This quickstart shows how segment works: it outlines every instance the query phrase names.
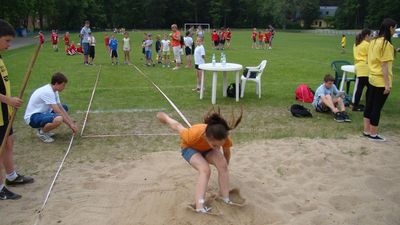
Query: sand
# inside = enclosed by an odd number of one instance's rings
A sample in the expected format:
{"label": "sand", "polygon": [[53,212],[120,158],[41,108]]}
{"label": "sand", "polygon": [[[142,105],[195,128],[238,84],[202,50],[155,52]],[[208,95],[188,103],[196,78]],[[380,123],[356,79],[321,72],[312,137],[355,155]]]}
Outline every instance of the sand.
{"label": "sand", "polygon": [[[197,174],[181,157],[178,151],[155,152],[144,156],[138,160],[114,160],[89,162],[85,163],[74,161],[66,164],[50,198],[39,224],[98,225],[114,225],[137,224],[144,225],[167,224],[233,224],[237,225],[252,224],[313,224],[317,225],[350,224],[370,225],[385,224],[400,225],[400,137],[390,137],[390,141],[383,143],[374,143],[360,137],[352,137],[344,140],[310,139],[291,138],[287,139],[258,141],[235,146],[230,167],[231,188],[237,188],[247,203],[244,207],[229,206],[217,201],[211,201],[210,206],[222,214],[218,216],[196,214],[187,208],[188,204],[192,203]],[[16,190],[32,194],[18,201],[0,202],[0,216],[2,225],[15,224],[33,224],[35,217],[35,210],[39,208],[51,179],[37,176],[36,183]],[[216,169],[213,169],[208,192],[208,197],[218,193]]]}

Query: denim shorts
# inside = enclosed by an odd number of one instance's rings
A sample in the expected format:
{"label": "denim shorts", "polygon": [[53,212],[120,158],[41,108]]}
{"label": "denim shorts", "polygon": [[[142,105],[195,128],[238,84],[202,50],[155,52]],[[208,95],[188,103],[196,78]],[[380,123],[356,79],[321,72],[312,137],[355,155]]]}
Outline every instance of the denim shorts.
{"label": "denim shorts", "polygon": [[151,50],[147,50],[146,52],[145,50],[145,55],[147,60],[150,60],[152,57],[152,51]]}
{"label": "denim shorts", "polygon": [[[36,113],[32,115],[31,114],[29,126],[30,125],[33,128],[42,128],[48,123],[52,123],[55,117],[60,116],[53,111],[52,112],[46,113]],[[68,108],[66,105],[62,105],[66,112],[67,110],[68,112]]]}
{"label": "denim shorts", "polygon": [[83,53],[84,55],[88,55],[89,53],[89,43],[82,43]]}
{"label": "denim shorts", "polygon": [[181,150],[182,157],[189,163],[190,163],[190,160],[193,155],[197,153],[201,154],[204,158],[208,155],[207,154],[211,151],[211,149],[206,151],[200,152],[194,149],[190,148],[186,148]]}

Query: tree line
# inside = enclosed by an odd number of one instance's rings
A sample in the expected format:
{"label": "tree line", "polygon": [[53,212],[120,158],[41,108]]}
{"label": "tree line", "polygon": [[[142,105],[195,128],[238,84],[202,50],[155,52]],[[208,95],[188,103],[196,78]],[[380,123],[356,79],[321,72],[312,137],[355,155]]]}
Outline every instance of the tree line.
{"label": "tree line", "polygon": [[[328,1],[318,0],[215,0],[211,1],[191,0],[100,0],[11,0],[2,2],[1,7],[0,17],[7,20],[16,27],[26,27],[31,26],[35,29],[60,29],[64,30],[79,29],[85,20],[91,20],[92,26],[100,29],[121,27],[137,29],[142,28],[167,28],[173,23],[180,25],[189,22],[201,22],[210,23],[212,27],[233,27],[238,28],[259,27],[263,28],[271,24],[279,28],[293,28],[297,29],[304,28],[309,28],[313,21],[319,17],[319,6],[327,3],[339,6],[334,18],[327,18],[334,27],[340,29],[350,29],[366,27],[377,28],[384,17],[391,17],[399,22],[400,16],[400,1],[386,0],[332,0]],[[300,27],[300,21],[304,22],[304,27]]]}

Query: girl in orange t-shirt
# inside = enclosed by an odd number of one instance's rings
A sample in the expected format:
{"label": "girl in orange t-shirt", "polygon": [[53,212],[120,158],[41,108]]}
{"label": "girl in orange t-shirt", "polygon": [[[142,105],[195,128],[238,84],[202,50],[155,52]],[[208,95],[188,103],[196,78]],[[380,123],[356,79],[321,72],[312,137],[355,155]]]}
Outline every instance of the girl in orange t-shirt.
{"label": "girl in orange t-shirt", "polygon": [[[195,202],[196,212],[203,213],[209,212],[212,209],[205,206],[205,196],[211,172],[209,164],[213,164],[218,170],[219,191],[223,200],[227,204],[232,204],[232,202],[229,198],[229,179],[228,166],[230,158],[230,147],[232,146],[232,142],[229,136],[229,130],[234,129],[240,122],[242,117],[242,113],[239,117],[233,124],[228,125],[225,119],[221,117],[219,113],[210,111],[205,117],[203,124],[196,124],[189,128],[185,128],[182,124],[171,118],[164,112],[159,112],[156,117],[163,123],[169,125],[171,129],[180,133],[182,154],[183,158],[195,169],[199,172],[198,183],[197,181],[195,196]],[[222,146],[223,152],[219,151]]]}

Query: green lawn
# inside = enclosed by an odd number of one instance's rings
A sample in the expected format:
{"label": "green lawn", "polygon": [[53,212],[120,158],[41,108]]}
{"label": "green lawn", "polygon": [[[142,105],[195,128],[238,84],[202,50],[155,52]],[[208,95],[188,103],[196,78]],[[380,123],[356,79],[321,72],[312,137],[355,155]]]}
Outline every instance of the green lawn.
{"label": "green lawn", "polygon": [[[268,63],[262,79],[262,99],[256,96],[253,83],[247,83],[245,96],[237,103],[233,98],[222,98],[222,78],[218,81],[217,103],[228,118],[232,110],[239,112],[239,106],[243,105],[245,111],[243,122],[233,134],[238,142],[256,139],[292,137],[326,137],[341,138],[350,135],[358,135],[362,128],[362,113],[350,113],[353,123],[337,124],[331,115],[313,113],[313,119],[300,119],[292,117],[287,108],[295,102],[294,97],[295,88],[301,83],[305,83],[314,89],[321,83],[324,75],[331,72],[330,61],[342,59],[352,62],[352,47],[354,37],[349,36],[346,54],[340,54],[340,36],[322,36],[306,33],[277,32],[272,50],[261,50],[251,49],[250,30],[233,31],[231,49],[225,50],[227,61],[241,64],[245,66],[254,66],[259,64],[261,60],[267,59]],[[103,43],[104,33],[94,33],[97,40],[95,66],[86,66],[82,64],[82,56],[67,56],[61,51],[56,53],[51,50],[51,44],[46,42],[39,55],[24,97],[26,103],[33,90],[49,82],[51,75],[55,72],[60,71],[66,74],[70,81],[66,89],[61,95],[62,101],[70,106],[73,117],[81,124],[84,117],[82,113],[76,112],[86,110],[99,67],[102,64],[100,79],[91,110],[134,109],[165,109],[178,119],[177,115],[162,96],[131,66],[123,65],[123,52],[119,49],[120,65],[112,66]],[[141,43],[143,32],[129,33],[134,46],[131,55],[134,64],[144,71],[177,105],[193,124],[201,121],[201,117],[211,106],[210,92],[211,84],[211,74],[206,72],[206,92],[203,100],[199,99],[198,94],[190,90],[195,86],[195,76],[194,69],[182,69],[175,71],[160,66],[152,67],[145,67],[141,52]],[[120,127],[138,132],[148,129],[155,130],[161,127],[155,120],[155,112],[150,111],[144,113],[130,112],[112,113],[91,115],[88,124],[88,131],[102,133],[118,133]],[[398,135],[400,131],[400,122],[397,118],[400,113],[400,93],[399,86],[400,60],[397,56],[394,65],[394,82],[392,92],[383,110],[380,127],[384,136]],[[35,46],[29,46],[3,53],[3,57],[9,71],[14,95],[18,93],[25,72]],[[211,61],[212,52],[219,56],[220,51],[212,50],[209,37],[206,37],[206,48],[207,62]],[[24,108],[18,111],[16,126],[29,128],[22,124]],[[392,40],[396,48],[400,46],[399,38]],[[169,31],[152,31],[154,36]],[[117,35],[121,46],[123,35]],[[234,76],[229,76],[230,82],[234,82]],[[77,35],[73,33],[72,37],[77,41]],[[58,46],[63,49],[63,42]]]}

